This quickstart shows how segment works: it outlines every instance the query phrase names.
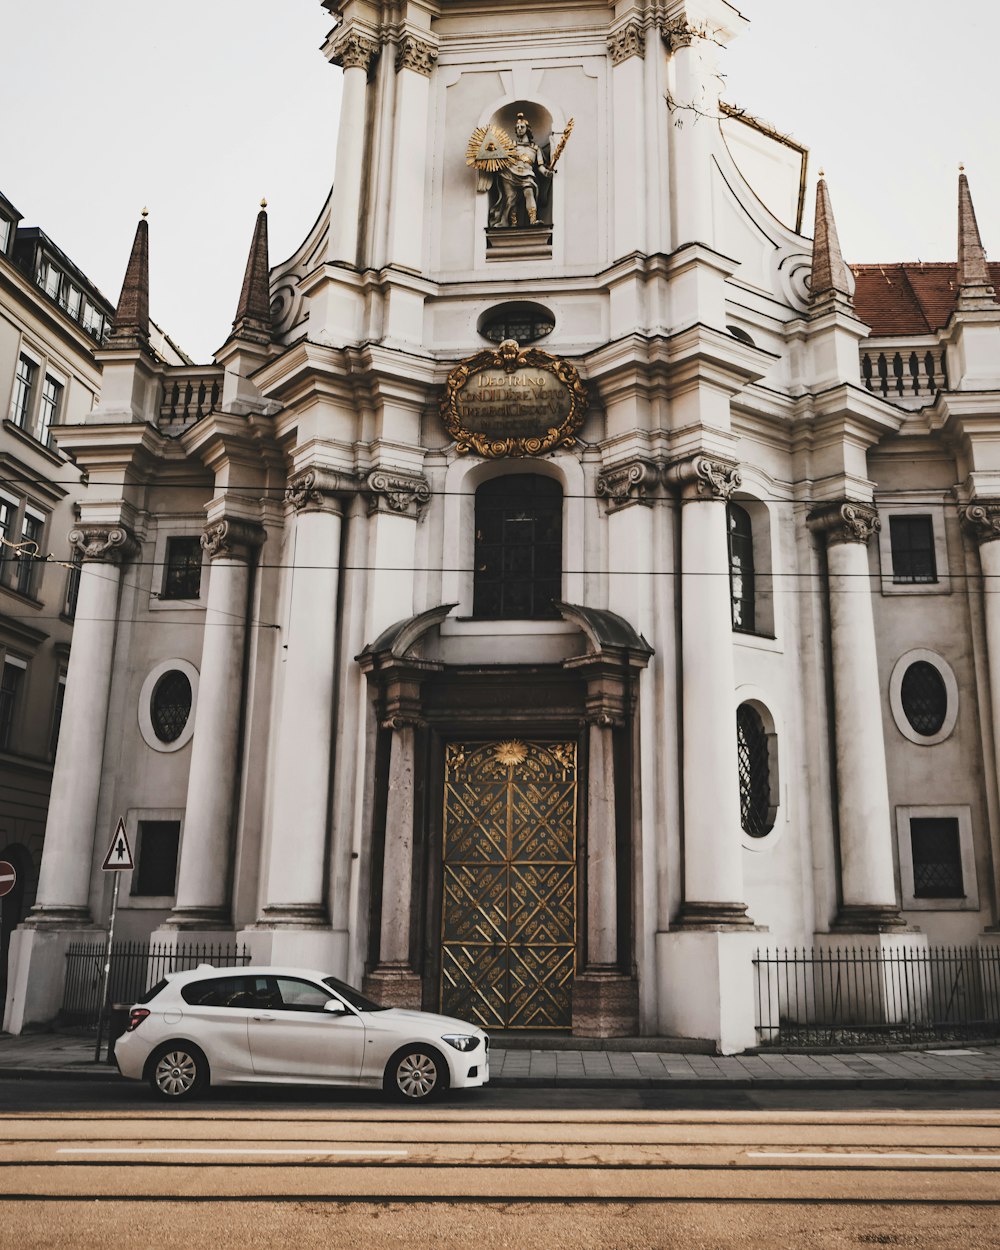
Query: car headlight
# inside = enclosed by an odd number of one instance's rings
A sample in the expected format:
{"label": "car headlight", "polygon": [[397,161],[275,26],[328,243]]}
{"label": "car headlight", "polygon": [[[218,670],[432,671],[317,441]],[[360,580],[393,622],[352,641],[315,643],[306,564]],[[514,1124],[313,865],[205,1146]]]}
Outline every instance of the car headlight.
{"label": "car headlight", "polygon": [[447,1043],[460,1052],[468,1052],[474,1050],[478,1045],[479,1040],[477,1036],[471,1035],[443,1035],[442,1040]]}

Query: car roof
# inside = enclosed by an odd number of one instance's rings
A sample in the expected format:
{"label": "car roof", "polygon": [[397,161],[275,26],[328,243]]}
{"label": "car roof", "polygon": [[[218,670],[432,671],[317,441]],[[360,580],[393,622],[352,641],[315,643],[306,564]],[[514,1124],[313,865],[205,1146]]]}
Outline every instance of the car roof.
{"label": "car roof", "polygon": [[173,984],[182,984],[192,980],[206,979],[211,977],[243,975],[252,976],[294,976],[321,979],[332,975],[329,971],[282,966],[264,965],[254,965],[240,966],[224,965],[218,966],[206,963],[202,963],[195,968],[166,974],[166,979]]}

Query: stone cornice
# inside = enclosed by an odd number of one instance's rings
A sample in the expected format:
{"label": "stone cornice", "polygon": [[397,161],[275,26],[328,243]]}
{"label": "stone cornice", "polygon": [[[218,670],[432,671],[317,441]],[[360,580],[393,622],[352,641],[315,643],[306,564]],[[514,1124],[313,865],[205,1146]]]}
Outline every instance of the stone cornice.
{"label": "stone cornice", "polygon": [[135,556],[140,548],[135,538],[127,528],[121,525],[109,526],[82,524],[72,529],[69,535],[70,546],[80,552],[82,559],[87,562],[120,564],[125,562]]}
{"label": "stone cornice", "polygon": [[840,543],[856,543],[865,544],[882,528],[875,505],[859,501],[837,500],[817,506],[808,514],[807,524],[814,532],[824,535],[828,546]]}
{"label": "stone cornice", "polygon": [[210,560],[225,559],[236,560],[248,563],[253,560],[266,539],[266,533],[261,525],[241,518],[225,517],[207,524],[200,542]]}

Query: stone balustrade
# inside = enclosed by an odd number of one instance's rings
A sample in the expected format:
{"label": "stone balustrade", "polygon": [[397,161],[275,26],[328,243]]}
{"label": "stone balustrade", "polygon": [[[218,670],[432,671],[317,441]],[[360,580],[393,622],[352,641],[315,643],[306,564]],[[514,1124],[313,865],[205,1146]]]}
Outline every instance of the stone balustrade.
{"label": "stone balustrade", "polygon": [[181,433],[214,409],[221,398],[223,379],[223,368],[197,367],[171,369],[164,379],[158,419],[158,426],[163,433],[170,435]]}

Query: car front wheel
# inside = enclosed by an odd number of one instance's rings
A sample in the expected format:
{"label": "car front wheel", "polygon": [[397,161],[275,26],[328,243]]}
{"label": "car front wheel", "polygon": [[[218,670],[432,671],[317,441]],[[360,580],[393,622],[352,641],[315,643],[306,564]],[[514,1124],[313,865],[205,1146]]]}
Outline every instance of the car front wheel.
{"label": "car front wheel", "polygon": [[180,1101],[196,1097],[208,1084],[208,1064],[199,1049],[182,1041],[162,1046],[154,1055],[149,1068],[149,1083],[154,1093],[165,1100]]}
{"label": "car front wheel", "polygon": [[384,1083],[386,1092],[402,1101],[411,1102],[430,1100],[444,1089],[446,1082],[446,1070],[442,1058],[428,1048],[414,1046],[402,1050],[396,1054],[388,1066]]}

